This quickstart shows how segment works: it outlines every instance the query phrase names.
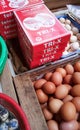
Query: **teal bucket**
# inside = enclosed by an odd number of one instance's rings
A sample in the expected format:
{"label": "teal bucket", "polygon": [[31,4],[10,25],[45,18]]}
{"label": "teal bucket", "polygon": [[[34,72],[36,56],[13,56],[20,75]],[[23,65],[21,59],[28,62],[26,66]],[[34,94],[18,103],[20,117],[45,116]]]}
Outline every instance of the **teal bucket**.
{"label": "teal bucket", "polygon": [[8,55],[8,52],[5,40],[0,36],[0,76],[2,74],[4,67],[5,66]]}

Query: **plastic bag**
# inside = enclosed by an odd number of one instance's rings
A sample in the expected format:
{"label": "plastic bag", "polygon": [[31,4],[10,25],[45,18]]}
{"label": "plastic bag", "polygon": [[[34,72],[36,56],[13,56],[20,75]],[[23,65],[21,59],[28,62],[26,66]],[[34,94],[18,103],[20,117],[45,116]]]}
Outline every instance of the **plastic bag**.
{"label": "plastic bag", "polygon": [[71,4],[67,5],[68,11],[74,16],[79,19],[80,19],[80,6],[76,5],[69,5]]}

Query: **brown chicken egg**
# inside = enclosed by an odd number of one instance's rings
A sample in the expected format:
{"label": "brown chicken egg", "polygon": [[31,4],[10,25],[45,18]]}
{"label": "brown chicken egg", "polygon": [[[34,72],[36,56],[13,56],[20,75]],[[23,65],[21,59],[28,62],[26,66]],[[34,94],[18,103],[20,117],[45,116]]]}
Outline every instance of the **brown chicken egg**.
{"label": "brown chicken egg", "polygon": [[66,97],[69,91],[68,90],[68,86],[67,88],[66,84],[62,84],[58,86],[57,85],[55,93],[55,97],[59,99],[62,99]]}
{"label": "brown chicken egg", "polygon": [[77,111],[80,112],[80,97],[74,97],[72,100],[72,102],[75,106]]}
{"label": "brown chicken egg", "polygon": [[74,104],[72,102],[68,101],[69,102],[66,102],[61,106],[60,111],[61,116],[64,121],[70,121],[75,119],[76,115],[76,108]]}
{"label": "brown chicken egg", "polygon": [[70,101],[72,101],[73,97],[71,95],[67,95],[63,100],[64,103]]}
{"label": "brown chicken egg", "polygon": [[56,68],[56,71],[61,73],[63,78],[64,77],[66,76],[66,70],[63,68],[60,67]]}
{"label": "brown chicken egg", "polygon": [[43,89],[39,89],[37,90],[36,91],[37,97],[40,103],[46,103],[48,100],[48,96],[41,90]]}
{"label": "brown chicken egg", "polygon": [[73,64],[72,66],[69,62],[65,67],[65,69],[68,75],[69,73],[70,75],[74,73],[74,69]]}
{"label": "brown chicken egg", "polygon": [[52,75],[52,72],[49,72],[45,74],[44,77],[47,81],[49,81]]}
{"label": "brown chicken egg", "polygon": [[80,96],[80,84],[77,84],[73,86],[71,90],[71,95],[77,97],[75,96]]}
{"label": "brown chicken egg", "polygon": [[34,84],[34,88],[37,89],[41,88],[42,86],[46,81],[45,79],[38,79],[40,80],[36,80]]}
{"label": "brown chicken egg", "polygon": [[44,83],[42,88],[45,93],[48,94],[53,94],[55,92],[56,88],[55,84],[53,82],[47,81],[48,82]]}
{"label": "brown chicken egg", "polygon": [[68,84],[65,84],[68,89],[69,93],[72,88],[72,86]]}
{"label": "brown chicken egg", "polygon": [[64,77],[63,82],[63,83],[68,84],[72,84],[72,75],[70,74],[68,74]]}
{"label": "brown chicken egg", "polygon": [[54,120],[50,120],[47,122],[48,130],[59,130],[58,123]]}
{"label": "brown chicken egg", "polygon": [[60,125],[60,130],[78,130],[79,126],[78,122],[76,120],[72,120],[67,122],[62,122]]}
{"label": "brown chicken egg", "polygon": [[48,104],[50,110],[53,114],[59,112],[60,109],[63,103],[61,100],[54,98],[50,100]]}
{"label": "brown chicken egg", "polygon": [[42,110],[44,116],[46,120],[51,120],[53,117],[53,115],[50,111],[50,109],[49,111],[47,107],[44,107]]}
{"label": "brown chicken egg", "polygon": [[51,75],[51,80],[54,84],[58,86],[59,85],[61,84],[63,80],[62,76],[60,72],[55,72],[57,71],[53,72],[52,77]]}
{"label": "brown chicken egg", "polygon": [[74,65],[74,70],[78,72],[80,72],[80,61],[77,61]]}
{"label": "brown chicken egg", "polygon": [[74,72],[72,76],[72,82],[75,84],[80,84],[80,72]]}

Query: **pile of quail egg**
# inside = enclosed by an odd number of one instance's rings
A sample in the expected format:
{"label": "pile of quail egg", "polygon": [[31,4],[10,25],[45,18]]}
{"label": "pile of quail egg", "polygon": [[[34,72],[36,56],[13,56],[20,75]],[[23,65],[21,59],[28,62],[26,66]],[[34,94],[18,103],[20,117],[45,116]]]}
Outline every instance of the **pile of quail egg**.
{"label": "pile of quail egg", "polygon": [[69,19],[68,18],[60,17],[59,20],[66,29],[71,33],[70,40],[70,41],[65,49],[64,53],[62,54],[69,54],[69,52],[73,52],[79,49],[80,49],[80,33],[78,28],[73,26],[73,25]]}
{"label": "pile of quail egg", "polygon": [[19,126],[18,121],[15,117],[14,114],[9,111],[4,107],[1,105],[0,106],[0,130],[20,130]]}

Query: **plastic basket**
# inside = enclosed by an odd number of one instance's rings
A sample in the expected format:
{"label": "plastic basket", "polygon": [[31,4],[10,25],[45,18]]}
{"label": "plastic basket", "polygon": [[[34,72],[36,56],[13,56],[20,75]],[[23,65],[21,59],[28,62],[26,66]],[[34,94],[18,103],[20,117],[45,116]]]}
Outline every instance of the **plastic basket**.
{"label": "plastic basket", "polygon": [[7,110],[13,113],[18,121],[19,122],[20,130],[31,130],[30,127],[29,122],[28,124],[28,120],[24,112],[21,107],[20,107],[16,101],[9,96],[5,94],[1,93],[0,94],[0,104],[4,106]]}
{"label": "plastic basket", "polygon": [[6,63],[7,58],[8,54],[8,52],[6,44],[4,39],[0,36],[0,74],[2,74],[2,72]]}

